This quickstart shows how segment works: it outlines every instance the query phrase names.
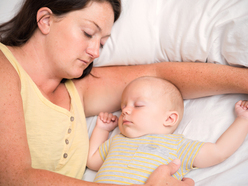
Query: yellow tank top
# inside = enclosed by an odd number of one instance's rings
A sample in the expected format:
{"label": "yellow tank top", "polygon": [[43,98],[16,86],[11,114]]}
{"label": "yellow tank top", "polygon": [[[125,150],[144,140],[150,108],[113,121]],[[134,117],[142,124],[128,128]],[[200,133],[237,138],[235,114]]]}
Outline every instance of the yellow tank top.
{"label": "yellow tank top", "polygon": [[32,168],[43,169],[55,172],[75,178],[82,179],[85,170],[88,151],[89,142],[87,130],[86,121],[82,104],[76,88],[71,80],[67,80],[65,84],[71,99],[71,106],[70,111],[67,110],[54,104],[45,98],[30,77],[24,70],[7,47],[0,43],[0,49],[14,67],[19,75],[21,82],[21,93],[23,104],[26,126],[27,135],[32,161]]}

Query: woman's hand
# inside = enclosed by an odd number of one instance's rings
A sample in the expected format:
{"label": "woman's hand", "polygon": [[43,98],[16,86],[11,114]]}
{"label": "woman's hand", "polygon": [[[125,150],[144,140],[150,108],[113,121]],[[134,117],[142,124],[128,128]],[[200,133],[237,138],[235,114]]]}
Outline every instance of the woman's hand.
{"label": "woman's hand", "polygon": [[194,186],[195,184],[193,180],[189,178],[183,178],[182,181],[180,181],[171,176],[175,173],[176,173],[179,168],[181,163],[179,159],[175,159],[177,160],[174,160],[167,165],[162,165],[157,168],[150,176],[146,182],[145,185],[148,186],[186,186]]}

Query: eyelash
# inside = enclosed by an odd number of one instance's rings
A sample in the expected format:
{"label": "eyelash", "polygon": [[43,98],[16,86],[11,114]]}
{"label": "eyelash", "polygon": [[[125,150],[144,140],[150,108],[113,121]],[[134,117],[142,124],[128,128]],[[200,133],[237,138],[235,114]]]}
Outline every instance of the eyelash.
{"label": "eyelash", "polygon": [[[141,107],[144,107],[144,105],[134,105],[135,108],[139,107],[137,108]],[[122,110],[127,106],[122,106],[121,109]]]}
{"label": "eyelash", "polygon": [[[84,32],[85,36],[89,38],[92,38],[92,35],[88,34],[89,33]],[[104,45],[100,44],[100,48],[103,48],[103,46]]]}
{"label": "eyelash", "polygon": [[89,38],[92,38],[92,35],[88,34],[89,33],[84,32],[85,36]]}

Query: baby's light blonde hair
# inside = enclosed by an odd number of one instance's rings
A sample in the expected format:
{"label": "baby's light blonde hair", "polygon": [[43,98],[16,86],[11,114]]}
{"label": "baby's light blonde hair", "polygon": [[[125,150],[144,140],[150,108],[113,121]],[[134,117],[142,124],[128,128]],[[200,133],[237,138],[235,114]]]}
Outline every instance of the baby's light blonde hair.
{"label": "baby's light blonde hair", "polygon": [[[179,89],[172,83],[164,79],[156,77],[148,76],[144,76],[134,80],[133,82],[143,80],[141,81],[146,81],[147,85],[151,86],[153,91],[157,93],[153,95],[159,96],[157,97],[160,99],[166,99],[166,103],[165,104],[168,108],[168,100],[170,104],[169,110],[170,108],[170,111],[177,111],[179,116],[178,115],[178,120],[175,126],[176,128],[182,119],[184,111],[184,104],[182,95]],[[132,83],[131,81],[130,85]]]}

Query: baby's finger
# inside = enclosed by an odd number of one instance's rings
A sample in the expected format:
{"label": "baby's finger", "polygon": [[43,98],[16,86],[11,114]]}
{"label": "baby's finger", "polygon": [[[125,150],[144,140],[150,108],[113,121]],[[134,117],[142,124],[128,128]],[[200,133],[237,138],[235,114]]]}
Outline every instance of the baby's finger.
{"label": "baby's finger", "polygon": [[235,104],[235,106],[236,108],[241,107],[242,107],[242,100],[241,100],[239,101]]}
{"label": "baby's finger", "polygon": [[102,112],[100,112],[98,116],[100,120],[103,120],[103,117],[104,113]]}
{"label": "baby's finger", "polygon": [[104,113],[104,119],[103,117],[104,122],[110,123],[108,122],[110,122],[109,115],[111,115],[107,112]]}
{"label": "baby's finger", "polygon": [[247,109],[248,107],[248,101],[247,100],[243,100],[242,102],[243,108]]}
{"label": "baby's finger", "polygon": [[240,106],[240,107],[244,108],[245,102],[242,100],[241,99],[238,103],[241,103],[239,104]]}
{"label": "baby's finger", "polygon": [[107,119],[106,117],[108,123],[110,123],[112,119],[112,115],[113,117],[112,113],[108,113]]}
{"label": "baby's finger", "polygon": [[111,119],[111,121],[115,122],[118,118],[117,117],[116,115],[113,115]]}
{"label": "baby's finger", "polygon": [[108,115],[109,114],[105,112],[101,112],[99,115],[99,117],[102,122],[106,122],[106,119]]}

